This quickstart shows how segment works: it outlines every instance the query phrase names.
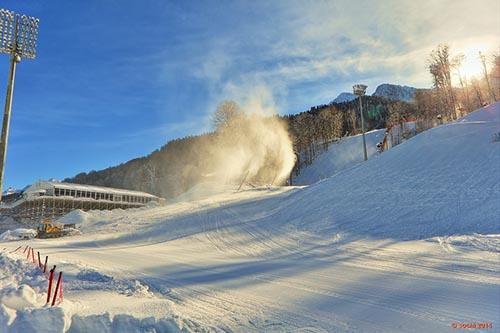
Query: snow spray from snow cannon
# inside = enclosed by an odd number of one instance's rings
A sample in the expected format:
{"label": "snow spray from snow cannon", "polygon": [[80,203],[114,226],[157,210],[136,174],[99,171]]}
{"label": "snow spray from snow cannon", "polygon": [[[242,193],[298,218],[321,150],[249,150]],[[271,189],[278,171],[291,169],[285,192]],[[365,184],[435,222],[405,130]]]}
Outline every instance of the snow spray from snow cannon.
{"label": "snow spray from snow cannon", "polygon": [[241,185],[244,181],[252,184],[273,185],[283,184],[288,178],[295,163],[295,156],[286,123],[276,116],[278,113],[276,109],[272,94],[266,87],[258,86],[249,91],[244,89],[234,97],[241,102],[241,108],[236,102],[226,101],[220,104],[213,118],[219,122],[214,121],[215,131],[214,141],[207,147],[210,152],[210,160],[205,164],[214,167],[206,172],[219,184],[228,184]]}

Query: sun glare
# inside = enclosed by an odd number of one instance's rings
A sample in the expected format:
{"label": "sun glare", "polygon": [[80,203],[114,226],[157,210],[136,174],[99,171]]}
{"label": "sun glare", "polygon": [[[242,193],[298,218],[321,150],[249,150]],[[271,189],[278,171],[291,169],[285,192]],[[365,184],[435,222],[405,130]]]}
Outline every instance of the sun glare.
{"label": "sun glare", "polygon": [[482,70],[481,59],[480,61],[479,54],[480,48],[474,47],[468,47],[464,53],[465,57],[460,69],[461,74],[470,79],[481,76]]}

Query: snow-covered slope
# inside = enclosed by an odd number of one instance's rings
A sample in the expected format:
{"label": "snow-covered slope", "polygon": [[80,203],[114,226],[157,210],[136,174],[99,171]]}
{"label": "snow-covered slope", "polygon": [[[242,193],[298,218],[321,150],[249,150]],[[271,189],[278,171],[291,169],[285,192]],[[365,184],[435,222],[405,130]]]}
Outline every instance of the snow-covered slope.
{"label": "snow-covered slope", "polygon": [[[327,151],[320,153],[313,161],[311,165],[304,166],[301,170],[299,175],[293,179],[293,184],[298,185],[307,185],[312,184],[320,180],[330,177],[336,173],[353,166],[363,161],[363,154],[362,135],[356,135],[343,138],[338,142],[330,144]],[[383,141],[385,130],[383,129],[369,131],[365,134],[367,147],[367,154],[370,159],[377,154],[376,143]]]}
{"label": "snow-covered slope", "polygon": [[347,92],[343,92],[339,94],[331,103],[342,103],[351,101],[357,98],[357,96],[352,93]]}
{"label": "snow-covered slope", "polygon": [[459,121],[428,130],[370,160],[322,182],[304,189],[302,195],[310,198],[307,205],[303,205],[299,211],[309,217],[301,225],[318,230],[344,231],[365,236],[387,237],[401,239],[411,239],[470,232],[492,233],[500,231],[498,220],[500,213],[500,144],[492,140],[494,133],[500,132],[500,104],[497,103],[472,114]]}
{"label": "snow-covered slope", "polygon": [[[107,311],[113,315],[126,312],[137,318],[165,316],[163,308],[169,307],[184,318],[182,323],[200,323],[196,330],[235,332],[452,332],[456,323],[489,323],[498,328],[500,307],[500,224],[500,143],[492,140],[494,134],[500,132],[500,103],[474,112],[460,121],[429,130],[378,156],[358,164],[310,186],[293,188],[268,188],[229,192],[197,201],[173,203],[163,207],[73,214],[72,219],[82,218],[84,235],[70,238],[32,241],[33,248],[49,254],[70,271],[92,270],[121,282],[136,281],[152,292],[119,299],[119,286],[85,292],[78,288],[66,292],[71,308],[64,310],[85,315]],[[20,243],[12,241],[0,245],[14,250]]]}
{"label": "snow-covered slope", "polygon": [[397,85],[393,84],[380,84],[376,89],[372,96],[379,96],[394,100],[398,100],[408,102],[412,102],[414,98],[417,89],[413,87]]}

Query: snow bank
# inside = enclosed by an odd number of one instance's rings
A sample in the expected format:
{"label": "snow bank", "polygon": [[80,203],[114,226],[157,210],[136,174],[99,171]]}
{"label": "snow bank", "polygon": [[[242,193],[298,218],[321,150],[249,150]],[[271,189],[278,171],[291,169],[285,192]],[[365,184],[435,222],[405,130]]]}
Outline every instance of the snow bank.
{"label": "snow bank", "polygon": [[77,209],[76,209],[63,216],[56,221],[57,222],[64,224],[71,224],[80,225],[85,224],[88,218],[88,213],[84,211]]}
{"label": "snow bank", "polygon": [[33,229],[29,229],[21,228],[18,229],[12,230],[8,230],[1,234],[0,235],[0,241],[11,241],[23,239],[31,239],[37,236],[37,231]]}
{"label": "snow bank", "polygon": [[[83,231],[94,230],[99,229],[100,225],[106,224],[105,220],[106,221],[112,216],[124,212],[124,209],[104,210],[100,210],[84,211],[76,209],[61,217],[56,221],[63,224],[74,224],[79,230]],[[147,209],[144,207],[139,208],[126,210],[129,211],[133,211],[137,209]]]}
{"label": "snow bank", "polygon": [[496,253],[500,253],[500,234],[483,235],[475,233],[471,235],[458,235],[446,237],[437,237],[430,240],[437,242],[443,246],[448,246],[448,248],[458,247],[463,248],[470,248]]}
{"label": "snow bank", "polygon": [[128,296],[154,297],[150,291],[149,287],[134,279],[116,279],[112,276],[97,271],[97,270],[87,267],[78,267],[78,265],[63,264],[64,271],[67,272],[66,277],[65,291],[88,291],[92,290],[109,291]]}
{"label": "snow bank", "polygon": [[8,230],[12,230],[25,227],[23,224],[13,219],[12,217],[3,215],[0,214],[0,234]]}
{"label": "snow bank", "polygon": [[0,332],[59,332],[63,331],[65,322],[62,310],[58,308],[44,308],[45,304],[45,296],[47,281],[39,269],[21,259],[12,259],[1,253],[0,255]]}
{"label": "snow bank", "polygon": [[26,285],[22,285],[17,287],[12,286],[12,287],[3,288],[0,294],[0,302],[4,305],[12,309],[21,310],[30,307],[36,306],[37,297],[36,293],[30,286]]}
{"label": "snow bank", "polygon": [[6,332],[17,333],[44,332],[45,333],[59,333],[64,331],[66,322],[64,313],[62,309],[56,307],[54,308],[28,309],[21,311],[17,311],[15,320],[8,327]]}
{"label": "snow bank", "polygon": [[[156,319],[152,317],[144,318],[137,318],[127,314],[116,314],[112,316],[108,313],[86,316],[78,315],[78,306],[66,299],[61,306],[50,307],[45,304],[47,281],[39,269],[21,258],[17,259],[8,254],[0,251],[0,332],[19,333],[52,332],[56,333],[65,332],[81,333],[94,332],[109,332],[113,333],[130,332],[191,332],[201,327],[174,315],[170,317]],[[88,268],[80,268],[73,278],[69,264],[57,265],[68,269],[69,273],[65,281],[65,291],[88,290],[108,290],[129,296],[153,297],[146,286],[135,280],[117,280],[112,277]]]}

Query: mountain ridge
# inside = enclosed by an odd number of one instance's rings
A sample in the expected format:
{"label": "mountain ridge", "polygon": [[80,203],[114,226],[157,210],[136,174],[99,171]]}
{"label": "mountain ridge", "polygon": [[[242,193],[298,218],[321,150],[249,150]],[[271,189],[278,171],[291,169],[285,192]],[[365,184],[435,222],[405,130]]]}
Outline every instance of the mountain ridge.
{"label": "mountain ridge", "polygon": [[[371,96],[384,97],[391,100],[398,101],[413,102],[415,94],[418,89],[414,87],[403,85],[394,84],[386,83],[382,83],[377,86],[374,92]],[[341,103],[350,102],[358,97],[352,93],[348,92],[341,92],[336,98],[331,101],[331,104],[337,103]]]}

